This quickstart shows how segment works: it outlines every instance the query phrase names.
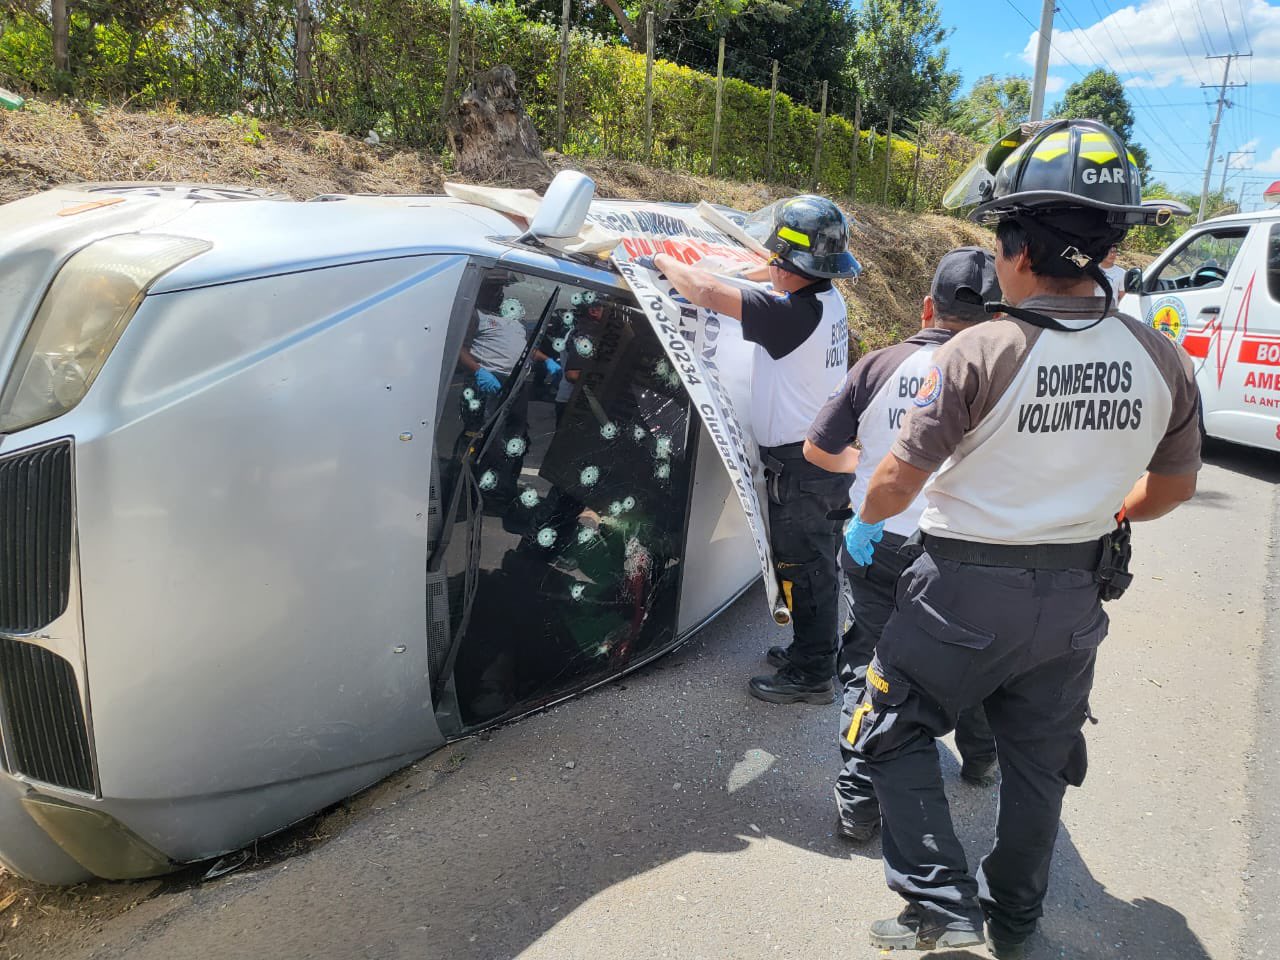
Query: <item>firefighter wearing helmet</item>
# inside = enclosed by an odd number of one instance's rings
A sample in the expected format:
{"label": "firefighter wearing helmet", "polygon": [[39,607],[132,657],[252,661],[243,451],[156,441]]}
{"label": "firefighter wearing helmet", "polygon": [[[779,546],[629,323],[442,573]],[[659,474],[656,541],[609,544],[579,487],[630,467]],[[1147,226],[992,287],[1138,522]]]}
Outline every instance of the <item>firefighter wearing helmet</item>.
{"label": "firefighter wearing helmet", "polygon": [[[1062,800],[1067,785],[1081,785],[1087,768],[1084,735],[1097,648],[1109,631],[1102,601],[1117,598],[1128,582],[1128,522],[1159,518],[1192,496],[1201,460],[1196,387],[1189,359],[1162,334],[1114,310],[1114,294],[1098,264],[1131,227],[1189,212],[1167,201],[1142,204],[1138,170],[1115,132],[1091,120],[1061,120],[1023,127],[999,142],[948,195],[952,202],[977,201],[972,218],[996,224],[996,269],[1003,300],[986,308],[999,316],[957,335],[938,349],[889,454],[877,465],[844,539],[853,558],[868,563],[888,518],[907,508],[923,488],[927,503],[914,538],[922,551],[898,585],[898,608],[884,629],[848,736],[869,775],[879,801],[887,881],[908,902],[899,916],[872,924],[871,941],[880,948],[922,950],[988,943],[996,958],[1020,958],[1042,912]],[[959,713],[985,703],[1002,774],[995,845],[972,877],[950,821],[934,741],[954,729]]]}
{"label": "firefighter wearing helmet", "polygon": [[756,216],[762,227],[760,238],[772,255],[767,266],[750,279],[768,279],[768,286],[744,287],[663,254],[645,264],[663,273],[674,290],[690,302],[740,322],[744,338],[755,345],[752,373],[751,418],[766,476],[771,552],[794,630],[791,644],[770,649],[766,659],[778,672],[750,679],[750,694],[768,702],[830,704],[835,698],[834,672],[839,636],[840,573],[837,556],[842,522],[848,515],[849,474],[832,474],[805,461],[802,448],[806,432],[828,397],[838,389],[847,371],[848,338],[846,306],[832,279],[857,277],[862,268],[847,248],[848,224],[841,210],[827,198],[807,194],[780,201]]}

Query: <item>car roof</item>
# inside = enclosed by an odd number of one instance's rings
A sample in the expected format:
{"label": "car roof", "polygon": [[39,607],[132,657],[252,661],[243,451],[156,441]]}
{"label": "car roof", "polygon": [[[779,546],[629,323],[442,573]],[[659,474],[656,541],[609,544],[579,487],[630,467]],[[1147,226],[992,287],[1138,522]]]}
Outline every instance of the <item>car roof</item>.
{"label": "car roof", "polygon": [[[235,195],[235,188],[215,188],[179,185],[172,196],[186,201],[174,219],[150,231],[207,239],[213,248],[162,277],[149,292],[157,294],[364,261],[439,253],[479,256],[621,289],[625,284],[606,259],[588,256],[570,257],[514,242],[523,232],[524,224],[488,206],[440,195],[324,195],[305,202],[293,202],[279,195]],[[693,204],[596,199],[590,208],[599,214],[642,207],[651,211],[688,212]],[[139,185],[109,185],[98,188],[105,190],[139,190]],[[154,189],[143,188],[148,197],[158,196]]]}
{"label": "car roof", "polygon": [[514,238],[520,232],[514,221],[497,212],[444,197],[332,197],[319,202],[283,202],[263,199],[193,204],[170,221],[150,231],[205,239],[213,248],[167,274],[151,289],[154,294],[370,260],[440,253],[501,257],[509,249],[501,240]]}
{"label": "car roof", "polygon": [[1280,207],[1273,207],[1256,211],[1244,213],[1235,213],[1225,214],[1205,220],[1203,224],[1211,223],[1217,225],[1238,221],[1250,223],[1260,221],[1280,220]]}

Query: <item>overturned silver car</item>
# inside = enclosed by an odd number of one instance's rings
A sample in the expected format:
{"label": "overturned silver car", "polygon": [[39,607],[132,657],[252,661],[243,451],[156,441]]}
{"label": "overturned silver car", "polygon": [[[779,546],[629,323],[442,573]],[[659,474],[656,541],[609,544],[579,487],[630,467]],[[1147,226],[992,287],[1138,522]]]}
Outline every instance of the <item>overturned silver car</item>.
{"label": "overturned silver car", "polygon": [[[0,207],[0,863],[42,883],[146,876],[235,849],[315,812],[451,740],[614,678],[677,646],[760,576],[751,534],[724,468],[651,326],[608,261],[543,245],[535,223],[450,197],[328,197],[301,203],[239,189],[103,184],[50,191]],[[572,222],[586,211],[581,189],[539,220]]]}

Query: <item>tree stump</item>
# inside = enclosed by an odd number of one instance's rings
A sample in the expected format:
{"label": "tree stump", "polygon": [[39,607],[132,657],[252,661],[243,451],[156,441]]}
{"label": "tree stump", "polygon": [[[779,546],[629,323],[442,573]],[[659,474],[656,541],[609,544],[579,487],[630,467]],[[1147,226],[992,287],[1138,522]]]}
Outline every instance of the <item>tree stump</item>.
{"label": "tree stump", "polygon": [[458,173],[469,180],[486,182],[499,181],[534,187],[545,185],[551,179],[551,171],[543,156],[537,132],[527,114],[517,89],[515,73],[508,65],[499,65],[475,77],[466,89],[449,118],[448,135]]}

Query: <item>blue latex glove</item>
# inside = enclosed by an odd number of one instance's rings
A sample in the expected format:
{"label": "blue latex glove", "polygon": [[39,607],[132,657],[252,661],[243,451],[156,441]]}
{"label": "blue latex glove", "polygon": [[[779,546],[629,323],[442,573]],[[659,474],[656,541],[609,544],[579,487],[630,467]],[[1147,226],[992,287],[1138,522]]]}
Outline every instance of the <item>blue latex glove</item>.
{"label": "blue latex glove", "polygon": [[853,560],[861,566],[869,565],[873,555],[875,544],[881,541],[883,534],[884,521],[869,524],[861,520],[856,512],[845,532],[845,546]]}
{"label": "blue latex glove", "polygon": [[645,269],[652,271],[658,271],[655,261],[654,256],[641,256],[643,257],[634,258],[632,262]]}
{"label": "blue latex glove", "polygon": [[562,369],[561,364],[553,358],[547,357],[544,361],[546,374],[549,379],[554,379],[560,376]]}
{"label": "blue latex glove", "polygon": [[476,370],[475,377],[477,385],[482,392],[486,394],[496,394],[500,392],[502,388],[501,382],[497,376],[491,371],[483,367],[481,367]]}

